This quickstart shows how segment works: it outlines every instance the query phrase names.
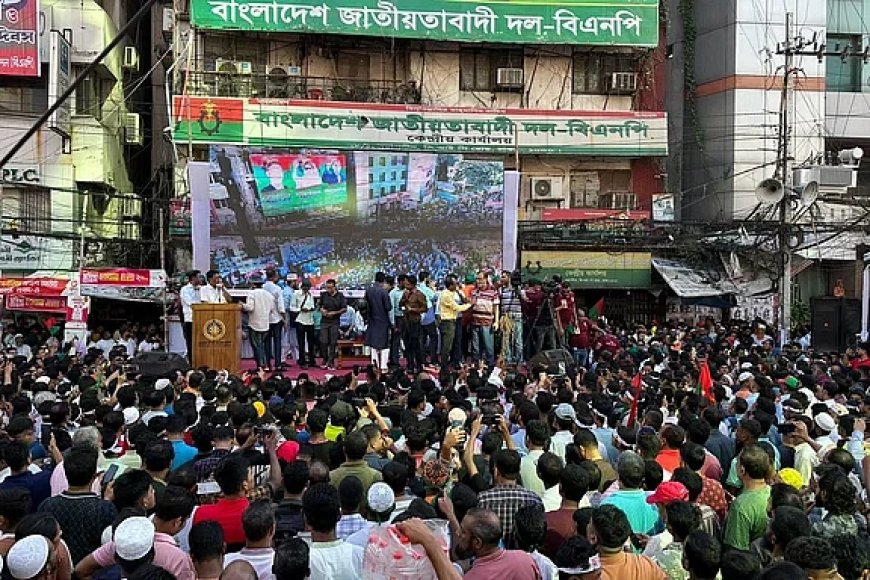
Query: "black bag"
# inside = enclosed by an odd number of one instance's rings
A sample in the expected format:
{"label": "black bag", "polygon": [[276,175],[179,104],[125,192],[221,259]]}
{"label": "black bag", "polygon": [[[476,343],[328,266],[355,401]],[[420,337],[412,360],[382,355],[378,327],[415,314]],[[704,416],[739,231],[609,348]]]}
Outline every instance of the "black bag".
{"label": "black bag", "polygon": [[275,521],[276,529],[274,540],[276,546],[295,537],[305,529],[304,519],[301,502],[294,500],[286,500],[281,502],[276,506],[275,513]]}

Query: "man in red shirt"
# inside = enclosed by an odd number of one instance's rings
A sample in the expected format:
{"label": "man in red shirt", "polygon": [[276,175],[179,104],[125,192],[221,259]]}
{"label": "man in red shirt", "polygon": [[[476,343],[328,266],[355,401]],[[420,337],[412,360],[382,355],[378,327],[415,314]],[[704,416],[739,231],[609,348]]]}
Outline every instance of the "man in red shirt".
{"label": "man in red shirt", "polygon": [[568,283],[562,282],[560,291],[554,298],[559,326],[559,331],[564,333],[567,327],[577,327],[577,314],[575,297],[573,292]]}
{"label": "man in red shirt", "polygon": [[246,538],[242,525],[242,514],[249,505],[248,494],[253,488],[253,477],[248,468],[248,462],[240,456],[232,455],[223,460],[214,471],[214,478],[224,496],[214,504],[201,506],[194,514],[193,524],[205,521],[215,521],[222,527],[228,551],[239,549],[244,546]]}
{"label": "man in red shirt", "polygon": [[656,461],[666,473],[664,478],[668,480],[668,474],[672,474],[681,464],[680,449],[685,440],[685,432],[681,427],[674,425],[666,425],[663,429],[660,437],[662,446],[661,450],[657,456]]}
{"label": "man in red shirt", "polygon": [[[224,496],[215,504],[201,506],[194,514],[194,524],[204,521],[215,521],[221,525],[229,552],[245,547],[246,538],[242,525],[242,515],[249,504],[249,498],[254,490],[253,474],[249,471],[249,463],[243,456],[233,454],[224,459],[213,472],[214,479]],[[263,487],[266,496],[270,497],[272,491],[282,485],[282,476],[277,449],[278,434],[274,429],[271,435],[263,435],[262,443],[269,457],[270,471],[270,480],[268,485]]]}
{"label": "man in red shirt", "polygon": [[568,464],[563,469],[560,475],[560,485],[559,490],[562,500],[560,508],[546,513],[547,531],[541,553],[552,559],[563,543],[569,538],[575,535],[575,523],[573,517],[574,512],[580,507],[580,502],[584,497],[590,484],[589,477],[585,469],[575,464]]}

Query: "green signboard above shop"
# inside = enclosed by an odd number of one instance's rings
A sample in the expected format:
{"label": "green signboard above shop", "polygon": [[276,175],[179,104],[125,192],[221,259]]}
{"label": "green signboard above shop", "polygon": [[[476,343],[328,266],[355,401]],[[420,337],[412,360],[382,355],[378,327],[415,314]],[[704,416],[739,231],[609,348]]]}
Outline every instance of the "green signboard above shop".
{"label": "green signboard above shop", "polygon": [[649,288],[651,281],[651,254],[646,252],[623,252],[565,251],[523,251],[520,262],[523,267],[523,275],[528,278],[546,279],[556,275],[576,289],[640,289]]}
{"label": "green signboard above shop", "polygon": [[495,153],[508,154],[584,154],[606,156],[662,156],[667,154],[667,120],[664,113],[624,111],[540,111],[524,109],[470,109],[391,105],[338,103],[325,101],[294,101],[176,96],[174,100],[174,137],[179,142],[218,143],[281,147],[311,147],[328,149]]}
{"label": "green signboard above shop", "polygon": [[192,0],[191,19],[194,27],[202,29],[361,35],[446,41],[639,46],[654,47],[658,42],[658,0],[589,0],[553,3],[544,0],[508,1],[475,0],[336,0],[330,3],[298,0]]}

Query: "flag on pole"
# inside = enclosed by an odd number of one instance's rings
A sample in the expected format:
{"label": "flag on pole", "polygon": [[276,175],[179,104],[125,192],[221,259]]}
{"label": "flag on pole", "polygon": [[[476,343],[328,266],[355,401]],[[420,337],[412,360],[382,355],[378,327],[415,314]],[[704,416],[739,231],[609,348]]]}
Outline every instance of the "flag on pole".
{"label": "flag on pole", "polygon": [[642,378],[640,373],[637,373],[632,380],[629,394],[631,398],[631,404],[628,421],[628,427],[633,427],[637,417],[638,406],[642,388]]}
{"label": "flag on pole", "polygon": [[604,298],[602,297],[589,309],[588,316],[591,320],[596,320],[603,315],[604,302]]}
{"label": "flag on pole", "polygon": [[703,396],[708,402],[714,405],[716,404],[715,398],[712,391],[713,385],[713,381],[709,367],[708,362],[705,360],[701,362],[698,385],[699,395]]}

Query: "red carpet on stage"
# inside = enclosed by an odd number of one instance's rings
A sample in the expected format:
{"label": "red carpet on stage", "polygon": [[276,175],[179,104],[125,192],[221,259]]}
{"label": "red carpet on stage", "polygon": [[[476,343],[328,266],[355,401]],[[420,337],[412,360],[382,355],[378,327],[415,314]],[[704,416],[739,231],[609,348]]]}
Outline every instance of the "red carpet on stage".
{"label": "red carpet on stage", "polygon": [[[307,373],[310,378],[315,381],[324,381],[327,375],[332,376],[340,376],[352,374],[353,365],[360,364],[363,368],[367,362],[360,359],[355,359],[350,361],[346,361],[341,369],[331,370],[322,369],[318,366],[305,369],[300,369],[295,362],[284,371],[282,371],[282,375],[292,379],[296,379],[300,373]],[[242,371],[249,370],[253,370],[257,367],[252,359],[242,359],[241,364]],[[271,376],[275,372],[271,372],[266,375]]]}

